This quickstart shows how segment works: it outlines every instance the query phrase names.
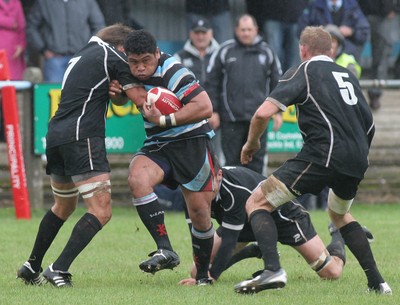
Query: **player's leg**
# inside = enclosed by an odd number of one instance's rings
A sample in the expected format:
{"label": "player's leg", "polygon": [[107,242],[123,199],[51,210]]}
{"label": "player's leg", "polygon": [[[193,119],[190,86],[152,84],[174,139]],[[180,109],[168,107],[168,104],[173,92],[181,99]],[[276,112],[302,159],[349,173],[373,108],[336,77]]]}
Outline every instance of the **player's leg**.
{"label": "player's leg", "polygon": [[235,286],[235,291],[242,293],[251,293],[260,291],[266,289],[285,287],[287,280],[286,272],[281,268],[277,248],[278,235],[274,220],[271,215],[272,211],[302,194],[309,193],[317,193],[324,187],[324,174],[318,175],[320,169],[315,167],[312,163],[294,159],[290,159],[264,181],[261,184],[252,194],[246,202],[246,209],[253,231],[255,237],[261,250],[265,268],[264,272],[251,280],[244,281]]}
{"label": "player's leg", "polygon": [[211,202],[214,194],[210,191],[200,192],[194,192],[182,187],[182,191],[187,205],[188,211],[192,224],[191,234],[192,238],[193,253],[195,266],[197,271],[196,278],[197,284],[201,285],[204,284],[210,284],[209,279],[208,272],[213,244],[214,236],[214,229],[211,220]]}
{"label": "player's leg", "polygon": [[352,181],[355,179],[353,178],[342,177],[333,190],[331,189],[328,196],[328,212],[332,221],[339,230],[346,244],[358,261],[365,273],[368,280],[368,286],[370,291],[374,291],[381,294],[391,294],[392,292],[390,288],[383,278],[378,269],[369,243],[365,233],[360,225],[349,212],[353,199],[343,199],[334,192],[341,192],[343,197],[354,198],[359,181]]}
{"label": "player's leg", "polygon": [[252,258],[262,258],[262,254],[260,249],[257,243],[253,242],[254,243],[238,243],[234,253],[228,263],[224,270],[226,270],[232,266],[233,265],[245,259]]}
{"label": "player's leg", "polygon": [[42,269],[42,263],[44,256],[64,223],[73,212],[75,210],[79,195],[78,190],[75,186],[70,177],[52,175],[51,180],[51,185],[55,202],[51,209],[45,214],[40,223],[33,248],[28,260],[24,264],[17,272],[17,277],[22,279],[26,284],[41,285],[44,279],[39,275]]}
{"label": "player's leg", "polygon": [[[273,289],[285,287],[287,280],[287,276],[285,271],[281,268],[277,246],[278,235],[276,226],[271,214],[274,209],[279,206],[295,197],[287,188],[283,183],[278,180],[275,176],[271,175],[256,189],[248,199],[246,203],[246,209],[253,232],[262,254],[262,258],[264,262],[264,270],[253,275],[253,279],[247,280],[240,283],[235,286],[235,291],[239,293],[255,293],[267,289]],[[274,206],[270,201],[271,198],[275,198]]]}
{"label": "player's leg", "polygon": [[160,166],[145,155],[136,155],[131,162],[129,169],[129,176],[128,181],[132,195],[132,203],[135,206],[139,216],[154,240],[157,246],[157,250],[149,254],[151,258],[140,263],[139,267],[143,272],[154,273],[163,269],[171,269],[179,264],[179,257],[173,250],[165,224],[164,219],[164,210],[162,206],[159,202],[157,196],[154,192],[154,186],[162,182],[164,175],[164,171]]}
{"label": "player's leg", "polygon": [[40,285],[42,282],[42,278],[40,275],[43,258],[56,236],[59,230],[63,224],[73,212],[75,210],[79,193],[70,176],[65,174],[65,164],[64,160],[63,147],[59,147],[46,148],[47,165],[46,166],[46,173],[50,175],[50,180],[54,198],[54,204],[50,210],[46,213],[40,223],[33,248],[28,260],[17,272],[17,277],[21,278],[27,284]]}
{"label": "player's leg", "polygon": [[75,225],[71,233],[69,240],[58,258],[44,271],[43,275],[54,287],[65,287],[72,286],[71,275],[68,271],[72,263],[75,259],[90,242],[93,238],[111,218],[111,190],[110,177],[109,173],[90,172],[82,175],[73,176],[73,180],[87,207],[87,212],[78,221]]}
{"label": "player's leg", "polygon": [[[303,244],[299,246],[294,247],[304,258],[313,270],[316,271],[319,276],[324,279],[338,279],[342,273],[344,265],[344,259],[337,256],[334,256],[329,253],[320,237],[317,235],[310,240]],[[344,252],[344,243],[342,246]]]}

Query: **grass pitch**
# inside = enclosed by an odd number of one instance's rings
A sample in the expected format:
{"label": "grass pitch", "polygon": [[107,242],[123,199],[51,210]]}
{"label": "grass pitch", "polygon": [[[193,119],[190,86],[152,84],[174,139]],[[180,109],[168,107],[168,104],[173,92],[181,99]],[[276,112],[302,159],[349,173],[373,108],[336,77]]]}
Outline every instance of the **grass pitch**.
{"label": "grass pitch", "polygon": [[[370,205],[354,204],[352,208],[353,215],[373,232],[375,239],[372,248],[381,271],[393,291],[393,296],[366,295],[366,278],[354,257],[347,249],[347,262],[342,277],[336,281],[323,281],[310,269],[305,261],[292,248],[279,245],[282,266],[288,274],[288,282],[286,287],[280,290],[267,290],[254,295],[238,295],[233,290],[233,286],[263,267],[261,260],[253,259],[243,261],[226,271],[215,286],[189,287],[176,285],[180,280],[189,276],[189,268],[191,264],[191,239],[182,213],[166,212],[166,225],[172,242],[181,259],[181,264],[172,271],[165,270],[153,275],[142,273],[137,265],[155,248],[154,243],[136,213],[134,207],[115,207],[112,220],[93,240],[74,262],[70,268],[74,285],[73,289],[55,289],[49,283],[43,287],[26,286],[14,277],[17,270],[29,256],[40,220],[46,211],[35,209],[31,220],[16,220],[12,208],[0,208],[0,304],[8,305],[27,304],[69,304],[73,305],[88,304],[149,304],[154,305],[199,304],[203,305],[220,304],[275,304],[295,305],[316,304],[322,305],[369,304],[400,304],[399,250],[400,246],[400,204]],[[76,221],[86,212],[80,207],[65,224],[45,257],[43,269],[56,259],[64,246]],[[322,211],[312,211],[311,216],[316,229],[326,244],[331,240],[327,230],[328,214]]]}

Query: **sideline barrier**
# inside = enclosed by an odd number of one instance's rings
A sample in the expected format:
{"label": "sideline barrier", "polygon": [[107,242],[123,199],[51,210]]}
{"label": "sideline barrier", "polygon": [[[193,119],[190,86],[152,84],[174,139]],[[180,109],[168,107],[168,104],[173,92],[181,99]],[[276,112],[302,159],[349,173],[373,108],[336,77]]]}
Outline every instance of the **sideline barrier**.
{"label": "sideline barrier", "polygon": [[16,94],[16,90],[14,86],[5,86],[1,88],[2,100],[2,107],[4,119],[4,123],[7,146],[12,191],[16,215],[16,218],[29,219],[31,218],[30,208],[30,204],[27,186],[25,168],[22,148],[17,101]]}
{"label": "sideline barrier", "polygon": [[7,153],[8,157],[12,191],[16,216],[17,219],[31,219],[30,204],[27,185],[23,151],[22,146],[19,119],[19,114],[17,101],[16,88],[9,82],[10,78],[10,73],[7,55],[5,50],[0,50],[0,80],[8,81],[1,87],[2,107],[2,112],[4,119],[4,127],[7,145]]}

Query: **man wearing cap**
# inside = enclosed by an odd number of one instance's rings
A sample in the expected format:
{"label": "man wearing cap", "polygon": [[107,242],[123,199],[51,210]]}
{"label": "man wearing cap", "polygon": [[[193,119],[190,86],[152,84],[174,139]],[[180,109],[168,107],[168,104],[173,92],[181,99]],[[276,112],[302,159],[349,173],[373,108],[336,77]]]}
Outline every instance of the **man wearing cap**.
{"label": "man wearing cap", "polygon": [[174,57],[178,59],[182,64],[193,72],[202,85],[204,84],[206,76],[206,71],[212,52],[219,48],[219,44],[213,37],[213,31],[209,22],[207,19],[197,19],[192,24],[189,34],[189,38],[185,43],[183,49],[174,54]]}
{"label": "man wearing cap", "polygon": [[[221,142],[226,165],[240,165],[240,155],[241,149],[246,140],[252,116],[268,94],[277,84],[282,71],[278,57],[273,51],[258,33],[258,28],[255,18],[250,15],[246,14],[239,17],[235,26],[235,39],[229,40],[223,43],[217,52],[213,53],[208,67],[205,88],[209,95],[213,104],[214,113],[209,122],[214,129],[221,127]],[[261,174],[264,167],[264,159],[266,148],[266,135],[261,136],[261,150],[253,156],[253,160],[249,163],[248,167]],[[282,122],[280,114],[274,122],[276,130]]]}
{"label": "man wearing cap", "polygon": [[[183,65],[191,70],[199,81],[202,86],[205,84],[207,69],[212,53],[219,48],[219,43],[214,39],[212,27],[208,19],[202,18],[198,18],[193,21],[190,28],[189,37],[184,46],[183,49],[174,54],[174,55]],[[216,134],[212,141],[214,144],[215,152],[220,160],[224,160],[221,147],[221,140],[220,131],[217,126],[213,126],[211,121],[210,123]]]}

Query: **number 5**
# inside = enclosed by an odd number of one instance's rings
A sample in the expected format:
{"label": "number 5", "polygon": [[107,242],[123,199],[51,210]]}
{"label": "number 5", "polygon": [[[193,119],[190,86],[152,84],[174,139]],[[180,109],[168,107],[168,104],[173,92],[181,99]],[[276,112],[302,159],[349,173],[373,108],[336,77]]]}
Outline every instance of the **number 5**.
{"label": "number 5", "polygon": [[341,95],[345,103],[349,105],[353,105],[357,104],[358,100],[357,96],[355,94],[354,88],[352,83],[349,82],[344,80],[345,78],[349,78],[349,74],[347,73],[333,72],[332,73],[340,89]]}

